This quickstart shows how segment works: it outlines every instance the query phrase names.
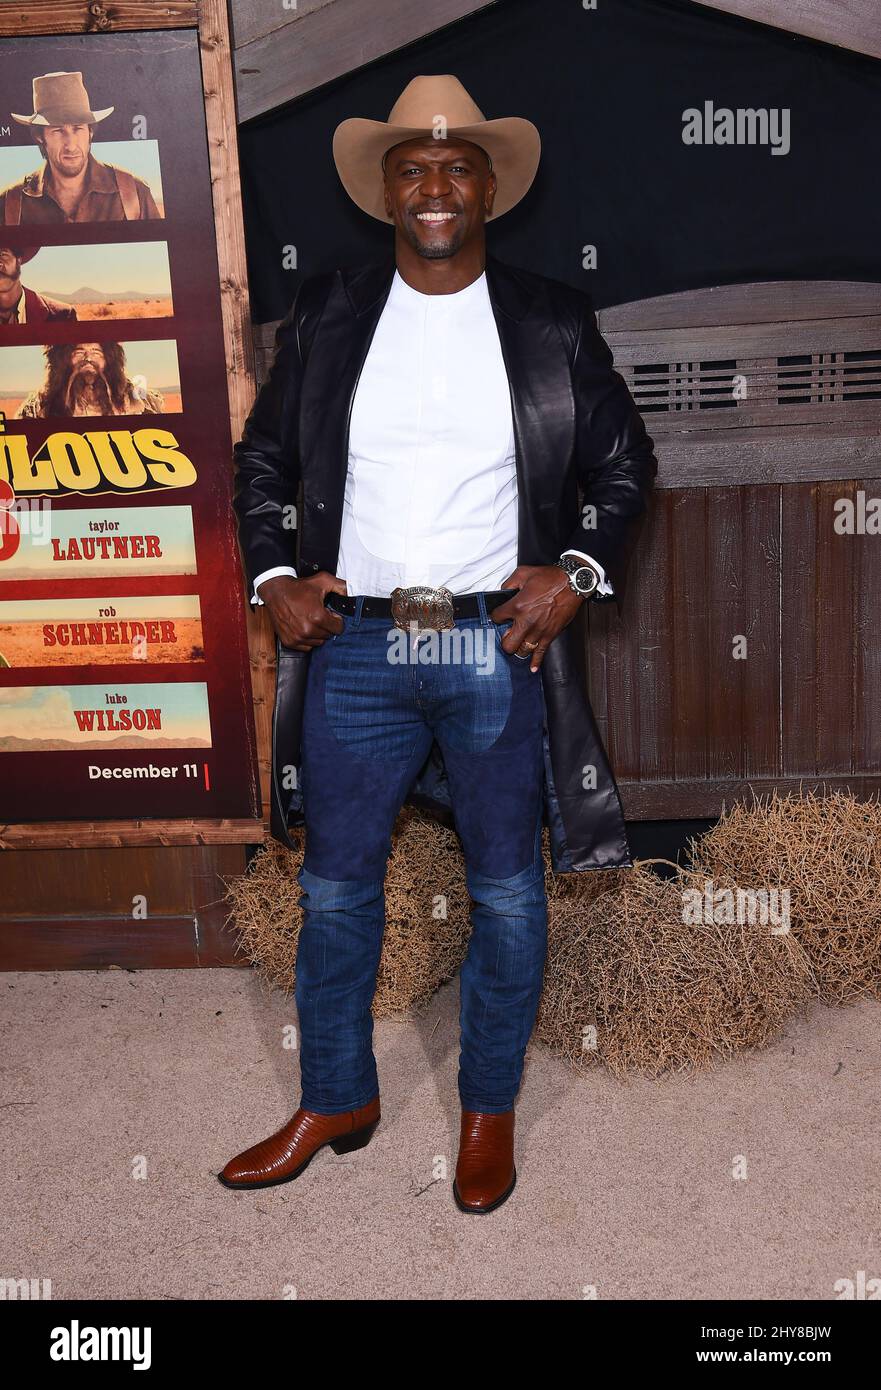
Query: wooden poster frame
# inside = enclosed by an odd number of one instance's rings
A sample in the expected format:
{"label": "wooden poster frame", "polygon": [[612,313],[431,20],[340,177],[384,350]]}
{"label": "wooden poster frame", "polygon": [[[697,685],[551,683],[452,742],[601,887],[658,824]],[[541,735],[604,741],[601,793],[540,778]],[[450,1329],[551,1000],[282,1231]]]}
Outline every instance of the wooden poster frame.
{"label": "wooden poster frame", "polygon": [[[236,115],[227,0],[116,0],[112,3],[85,3],[81,0],[32,0],[25,9],[19,0],[0,0],[0,38],[187,29],[198,30],[219,275],[231,433],[237,440],[256,390],[236,133]],[[66,849],[258,844],[266,837],[265,819],[185,818],[40,822],[0,825],[0,850]],[[264,618],[246,614],[251,669],[255,687],[255,717],[261,790],[265,808],[270,751],[271,681],[275,655]]]}

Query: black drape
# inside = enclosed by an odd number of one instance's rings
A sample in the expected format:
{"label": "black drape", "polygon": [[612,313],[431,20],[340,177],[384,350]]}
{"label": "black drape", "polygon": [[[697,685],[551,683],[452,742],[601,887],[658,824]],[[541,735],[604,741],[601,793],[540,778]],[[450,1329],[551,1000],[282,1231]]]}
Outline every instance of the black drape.
{"label": "black drape", "polygon": [[[404,85],[418,73],[453,72],[461,79],[487,117],[518,114],[534,121],[543,136],[543,156],[537,181],[523,202],[488,230],[490,248],[502,258],[589,290],[598,307],[700,286],[763,279],[881,279],[881,193],[877,173],[881,62],[678,0],[601,0],[597,11],[585,10],[579,0],[503,0],[491,7],[240,129],[240,145],[250,283],[255,321],[277,320],[286,312],[299,279],[316,271],[369,258],[390,245],[391,231],[352,205],[338,180],[330,151],[334,127],[352,114],[384,120]],[[688,146],[682,140],[683,112],[709,101],[716,107],[790,110],[790,153],[775,156],[768,145]],[[584,245],[597,246],[597,269],[582,269]],[[283,265],[289,247],[296,248],[296,270]]]}

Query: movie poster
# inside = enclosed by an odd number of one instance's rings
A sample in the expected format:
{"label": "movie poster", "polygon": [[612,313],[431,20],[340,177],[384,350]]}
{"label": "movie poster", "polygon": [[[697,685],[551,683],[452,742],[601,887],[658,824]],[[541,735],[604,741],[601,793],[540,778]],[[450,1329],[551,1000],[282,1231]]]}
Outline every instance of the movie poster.
{"label": "movie poster", "polygon": [[195,31],[0,39],[0,692],[0,820],[7,822],[161,818],[252,818],[260,815],[242,585],[231,502],[231,439],[214,223],[198,42]]}

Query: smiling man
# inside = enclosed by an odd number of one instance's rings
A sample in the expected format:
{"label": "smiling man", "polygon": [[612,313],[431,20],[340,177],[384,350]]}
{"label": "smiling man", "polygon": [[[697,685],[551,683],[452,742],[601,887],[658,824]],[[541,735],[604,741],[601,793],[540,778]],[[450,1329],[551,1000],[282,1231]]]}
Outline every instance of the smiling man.
{"label": "smiling man", "polygon": [[8,225],[153,219],[161,216],[147,183],[113,164],[99,162],[91,152],[94,126],[112,114],[114,107],[93,111],[80,72],[55,72],[33,78],[33,114],[10,113],[17,122],[29,126],[45,160],[41,168],[0,192],[0,224]]}
{"label": "smiling man", "polygon": [[[336,130],[333,152],[342,183],[359,208],[394,228],[394,256],[389,262],[307,278],[277,333],[275,361],[236,446],[238,528],[255,603],[265,603],[278,638],[272,821],[275,837],[291,845],[289,825],[306,820],[296,990],[300,1029],[301,1104],[288,1124],[228,1162],[219,1177],[230,1188],[258,1188],[297,1177],[325,1143],[341,1154],[367,1144],[381,1116],[370,1016],[384,925],[383,885],[394,819],[406,798],[451,810],[463,846],[473,928],[460,980],[460,1143],[453,1192],[461,1211],[484,1214],[504,1203],[514,1187],[514,1104],[540,996],[547,941],[541,823],[548,821],[553,868],[564,873],[630,863],[619,798],[586,697],[575,620],[588,600],[621,601],[627,566],[657,469],[651,443],[582,292],[486,256],[485,224],[515,207],[533,182],[541,149],[537,130],[520,117],[487,121],[454,76],[414,78],[385,122],[349,119]],[[469,627],[489,640],[493,661],[445,659],[435,634]],[[389,659],[405,631],[418,660]],[[296,533],[288,521],[301,494]]]}

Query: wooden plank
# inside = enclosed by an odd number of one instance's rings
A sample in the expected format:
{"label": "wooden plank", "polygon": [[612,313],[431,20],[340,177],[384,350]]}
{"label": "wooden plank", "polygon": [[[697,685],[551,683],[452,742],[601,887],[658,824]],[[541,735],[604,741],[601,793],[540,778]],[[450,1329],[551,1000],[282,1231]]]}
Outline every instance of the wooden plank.
{"label": "wooden plank", "polygon": [[229,9],[232,41],[234,50],[238,50],[247,44],[275,33],[279,30],[300,20],[313,11],[334,2],[331,0],[275,0],[274,4],[263,0],[230,0]]}
{"label": "wooden plank", "polygon": [[776,28],[875,57],[881,57],[881,30],[877,0],[789,0],[785,5],[779,0],[696,0],[702,7],[721,11]]}
{"label": "wooden plank", "polygon": [[657,488],[708,487],[735,487],[747,484],[797,483],[828,479],[867,479],[876,477],[881,469],[881,439],[878,434],[828,434],[820,426],[807,432],[791,431],[766,428],[743,432],[744,437],[733,438],[722,430],[715,435],[702,433],[699,437],[676,435],[650,427],[659,463]]}
{"label": "wooden plank", "polygon": [[[881,535],[868,533],[854,537],[857,567],[856,571],[854,609],[855,644],[854,767],[864,773],[881,772],[881,641],[879,637],[879,613],[881,609]],[[862,484],[860,490],[865,491],[867,506],[870,499],[881,499],[881,476]]]}
{"label": "wooden plank", "polygon": [[[414,5],[411,0],[383,0],[383,4],[365,11],[363,0],[335,0],[238,48],[233,58],[240,122],[245,122],[328,83],[494,3],[475,4],[473,0],[434,0],[431,5]],[[385,118],[387,111],[360,113]]]}
{"label": "wooden plank", "polygon": [[743,613],[748,644],[748,657],[742,668],[742,762],[744,776],[773,776],[782,773],[781,750],[780,662],[781,642],[781,552],[782,536],[781,487],[747,487],[740,490],[742,510],[742,575]]}
{"label": "wooden plank", "polygon": [[875,313],[843,318],[821,317],[736,324],[722,322],[694,327],[674,327],[662,329],[631,327],[603,330],[617,365],[643,364],[728,359],[741,356],[761,358],[838,351],[878,351],[881,346],[881,314]]}
{"label": "wooden plank", "polygon": [[[665,497],[656,495],[632,562],[633,568],[633,593],[640,597],[628,605],[626,634],[636,649],[638,696],[636,708],[630,716],[635,719],[641,779],[654,780],[666,775],[673,743],[673,711],[670,700],[670,672],[672,661],[673,610],[677,600],[674,589],[670,521],[672,510]],[[609,719],[627,717],[621,709],[612,707]]]}
{"label": "wooden plank", "polygon": [[108,849],[98,845],[36,856],[31,851],[11,849],[0,855],[0,969],[98,968],[112,964],[142,966],[230,964],[236,955],[234,935],[227,926],[226,881],[246,871],[247,854],[244,846],[225,844]]}
{"label": "wooden plank", "polygon": [[[237,142],[232,114],[236,110],[226,0],[202,0],[200,34],[207,131],[214,207],[232,436],[237,441],[257,390],[253,335],[251,321]],[[275,683],[274,655],[275,636],[265,612],[245,603],[260,790],[265,819],[268,825],[271,752],[271,717]]]}
{"label": "wooden plank", "polygon": [[881,313],[881,283],[856,281],[766,281],[697,288],[609,306],[598,311],[598,324],[602,332],[630,329],[651,330],[714,327],[722,323],[738,326],[769,322],[792,322],[810,319],[864,317]]}
{"label": "wooden plank", "polygon": [[[867,392],[880,390],[878,384],[865,388],[866,399],[802,403],[792,401],[783,406],[770,401],[753,404],[738,402],[736,407],[682,412],[645,409],[647,401],[639,388],[635,393],[635,400],[652,434],[682,438],[712,434],[727,435],[730,444],[737,444],[730,432],[773,427],[777,431],[791,431],[797,427],[806,427],[811,431],[822,425],[828,426],[825,435],[862,433],[868,437],[878,436],[881,431],[881,412],[878,401],[868,399]],[[749,378],[750,399],[756,401],[756,377]],[[638,388],[642,387],[642,378],[637,378]],[[633,381],[629,378],[628,384],[633,391]],[[762,381],[760,377],[757,383],[762,390]]]}
{"label": "wooden plank", "polygon": [[[616,778],[621,776],[636,779],[640,778],[639,713],[639,671],[638,646],[631,623],[640,601],[628,586],[625,615],[619,619],[616,605],[596,605],[596,611],[588,609],[591,634],[597,625],[605,637],[604,648],[606,701],[604,725],[607,741],[606,747]],[[604,608],[615,610],[606,614]]]}
{"label": "wooden plank", "polygon": [[84,0],[0,0],[0,36],[34,35],[76,33],[95,33],[195,27],[198,21],[198,0],[123,0],[108,0],[108,4],[97,4]]}
{"label": "wooden plank", "polygon": [[835,518],[834,505],[839,497],[853,498],[856,491],[855,483],[821,483],[817,491],[817,549],[816,553],[817,625],[816,635],[818,655],[816,672],[818,745],[817,770],[820,774],[843,774],[863,772],[853,764],[856,661],[854,622],[856,567],[856,537],[835,534],[833,527]]}
{"label": "wooden plank", "polygon": [[775,790],[781,795],[804,796],[810,791],[829,794],[838,791],[849,791],[859,799],[878,798],[881,794],[881,775],[861,775],[794,778],[712,779],[689,781],[640,782],[624,779],[618,781],[626,818],[630,820],[713,818],[736,802],[753,803],[753,794],[766,796]]}
{"label": "wooden plank", "polygon": [[673,491],[668,512],[667,538],[672,558],[671,604],[673,609],[672,640],[669,654],[672,715],[672,744],[668,754],[667,777],[689,780],[707,777],[709,773],[708,749],[709,743],[711,684],[706,668],[710,648],[707,591],[707,574],[710,564],[708,514],[711,494],[704,490]]}
{"label": "wooden plank", "polygon": [[222,966],[245,966],[248,962],[237,955],[234,933],[203,935],[197,918],[182,916],[156,918],[146,922],[133,922],[131,918],[90,917],[36,918],[17,923],[13,932],[0,923],[0,971],[47,971],[54,970],[215,968]]}
{"label": "wooden plank", "polygon": [[265,830],[263,822],[256,820],[221,819],[209,820],[182,819],[169,821],[151,820],[83,821],[7,824],[0,824],[0,849],[70,849],[100,846],[109,848],[190,845],[253,844],[262,842]]}
{"label": "wooden plank", "polygon": [[705,575],[705,602],[708,608],[708,639],[705,651],[697,654],[702,679],[709,685],[709,717],[707,735],[707,764],[710,776],[716,779],[737,779],[743,772],[743,692],[747,660],[737,653],[748,624],[743,601],[743,577],[746,560],[743,532],[742,494],[740,489],[720,489],[709,494],[707,513],[707,561]]}
{"label": "wooden plank", "polygon": [[782,536],[781,662],[782,680],[781,704],[782,714],[783,772],[791,776],[816,774],[818,741],[817,684],[818,641],[817,630],[817,486],[810,484],[781,489],[783,519]]}

